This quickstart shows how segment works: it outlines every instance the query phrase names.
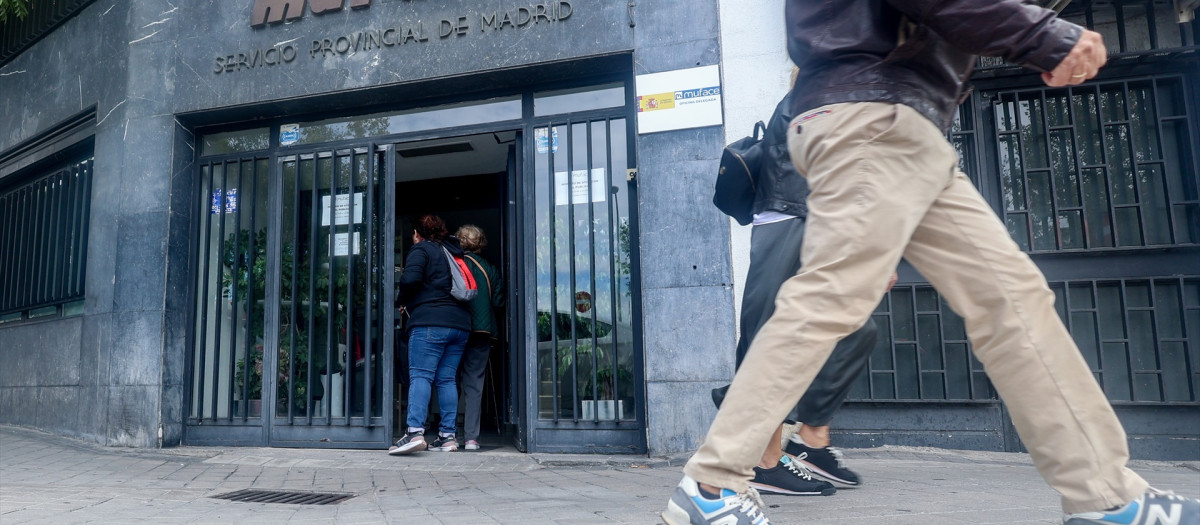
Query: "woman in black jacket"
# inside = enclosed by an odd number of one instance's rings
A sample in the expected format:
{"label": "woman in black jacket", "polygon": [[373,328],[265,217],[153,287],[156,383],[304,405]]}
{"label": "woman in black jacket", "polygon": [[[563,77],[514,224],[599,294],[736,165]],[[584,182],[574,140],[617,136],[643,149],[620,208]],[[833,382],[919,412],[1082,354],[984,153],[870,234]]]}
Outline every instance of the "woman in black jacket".
{"label": "woman in black jacket", "polygon": [[[413,238],[414,245],[406,259],[404,269],[398,283],[397,303],[409,313],[409,384],[406,434],[388,451],[392,455],[402,455],[423,450],[454,451],[458,449],[455,433],[458,399],[455,377],[471,328],[471,316],[466,304],[451,297],[451,270],[444,249],[461,258],[463,252],[457,241],[448,235],[443,219],[432,215],[420,216],[414,227]],[[428,445],[424,438],[424,426],[432,390],[436,386],[441,417],[438,438]]]}

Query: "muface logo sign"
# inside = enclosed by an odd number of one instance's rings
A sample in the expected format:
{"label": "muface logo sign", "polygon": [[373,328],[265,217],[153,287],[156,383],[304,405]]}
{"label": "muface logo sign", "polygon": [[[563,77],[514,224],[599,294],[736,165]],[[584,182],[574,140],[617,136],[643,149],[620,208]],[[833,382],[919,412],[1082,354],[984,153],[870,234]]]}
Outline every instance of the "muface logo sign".
{"label": "muface logo sign", "polygon": [[[250,27],[262,27],[268,24],[273,24],[300,19],[304,16],[306,0],[255,0]],[[307,0],[308,6],[312,13],[318,15],[340,11],[345,7],[346,0]],[[370,6],[371,0],[349,0],[349,7],[353,9],[362,9]]]}

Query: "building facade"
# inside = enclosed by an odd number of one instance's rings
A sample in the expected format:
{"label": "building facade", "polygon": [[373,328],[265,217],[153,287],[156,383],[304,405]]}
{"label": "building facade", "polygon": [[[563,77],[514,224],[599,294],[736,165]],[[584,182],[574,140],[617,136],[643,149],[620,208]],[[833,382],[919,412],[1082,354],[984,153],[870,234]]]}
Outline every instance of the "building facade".
{"label": "building facade", "polygon": [[[404,316],[393,304],[394,283],[408,249],[414,218],[434,212],[452,226],[478,224],[491,241],[483,254],[502,271],[506,300],[484,394],[484,431],[525,451],[667,454],[695,449],[714,414],[708,392],[731,377],[738,305],[749,236],[709,204],[720,148],[766,117],[788,86],[780,1],[583,1],[255,0],[190,2],[79,0],[57,4],[0,29],[0,421],[120,446],[220,445],[385,448],[401,427],[406,390]],[[1073,2],[1062,15],[1106,32],[1113,61],[1101,77],[1081,87],[1047,90],[1030,72],[983,61],[951,134],[968,172],[1052,282],[1062,314],[1128,428],[1136,457],[1195,459],[1200,436],[1200,198],[1197,193],[1197,27],[1165,2]],[[842,445],[908,444],[1015,451],[1021,448],[954,315],[915,271],[902,266],[901,281],[874,314],[885,334],[835,427]]]}

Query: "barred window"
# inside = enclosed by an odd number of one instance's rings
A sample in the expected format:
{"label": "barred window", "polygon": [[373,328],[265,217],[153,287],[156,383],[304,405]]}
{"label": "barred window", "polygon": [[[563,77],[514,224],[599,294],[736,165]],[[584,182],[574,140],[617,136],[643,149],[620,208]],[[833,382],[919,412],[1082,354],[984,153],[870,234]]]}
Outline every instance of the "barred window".
{"label": "barred window", "polygon": [[93,158],[91,152],[39,173],[10,187],[0,189],[0,322],[51,315],[81,313],[83,295],[88,229],[88,214]]}
{"label": "barred window", "polygon": [[1155,78],[1090,84],[1069,88],[1001,92],[994,101],[1004,220],[1021,249],[1031,252],[1143,248],[1200,243],[1200,186],[1194,164],[1182,78],[1175,75]]}
{"label": "barred window", "polygon": [[[1080,279],[1050,282],[1058,313],[1109,400],[1143,403],[1193,403],[1200,398],[1200,370],[1196,365],[1200,347],[1200,276],[1190,275],[1120,279]],[[870,360],[869,371],[858,378],[848,398],[856,400],[982,401],[998,398],[981,364],[973,355],[963,319],[954,313],[930,285],[896,285],[872,314],[879,329],[879,338]]]}

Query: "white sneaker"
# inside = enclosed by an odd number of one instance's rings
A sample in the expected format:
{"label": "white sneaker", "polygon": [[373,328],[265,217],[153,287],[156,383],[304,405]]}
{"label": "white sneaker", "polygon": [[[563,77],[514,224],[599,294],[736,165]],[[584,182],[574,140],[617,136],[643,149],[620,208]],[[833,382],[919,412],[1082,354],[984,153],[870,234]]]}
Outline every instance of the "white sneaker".
{"label": "white sneaker", "polygon": [[761,513],[762,501],[756,490],[750,486],[746,492],[738,494],[723,488],[718,499],[709,499],[700,493],[697,481],[685,475],[668,502],[667,510],[660,515],[668,525],[769,525],[769,520]]}
{"label": "white sneaker", "polygon": [[464,449],[470,451],[475,451],[480,449],[479,443],[475,440],[467,440]]}
{"label": "white sneaker", "polygon": [[1063,521],[1064,525],[1086,525],[1090,524],[1113,525],[1180,525],[1200,523],[1200,501],[1177,495],[1172,492],[1149,488],[1147,491],[1131,502],[1121,507],[1105,511],[1078,513],[1064,516]]}

